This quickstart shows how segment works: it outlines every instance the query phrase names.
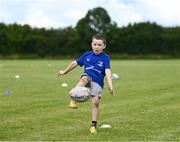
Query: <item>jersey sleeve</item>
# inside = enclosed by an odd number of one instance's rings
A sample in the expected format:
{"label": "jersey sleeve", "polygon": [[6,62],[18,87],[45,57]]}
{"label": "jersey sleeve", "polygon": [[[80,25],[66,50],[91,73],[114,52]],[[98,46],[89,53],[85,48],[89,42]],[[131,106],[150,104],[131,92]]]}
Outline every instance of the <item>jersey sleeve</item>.
{"label": "jersey sleeve", "polygon": [[89,52],[88,51],[86,52],[79,57],[76,61],[79,66],[83,66],[84,59]]}
{"label": "jersey sleeve", "polygon": [[111,68],[110,65],[110,58],[111,57],[107,56],[105,64],[105,69],[110,69]]}

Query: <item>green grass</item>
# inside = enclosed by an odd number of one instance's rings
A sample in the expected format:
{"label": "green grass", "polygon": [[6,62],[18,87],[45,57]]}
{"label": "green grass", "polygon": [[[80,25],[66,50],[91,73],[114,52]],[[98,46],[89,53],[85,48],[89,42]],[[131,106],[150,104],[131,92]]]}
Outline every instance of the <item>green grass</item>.
{"label": "green grass", "polygon": [[[63,69],[71,60],[0,60],[0,140],[3,141],[33,141],[37,140],[58,141],[140,141],[180,141],[180,60],[112,60],[112,71],[120,75],[120,80],[113,81],[116,93],[115,97],[110,96],[107,87],[107,83],[105,80],[105,86],[100,106],[100,114],[98,124],[98,135],[90,135],[89,130],[91,119],[91,101],[79,104],[77,110],[72,110],[68,108],[69,99],[67,94],[69,90],[75,86],[79,79],[82,69],[80,66],[62,78],[57,78],[57,73],[59,69]],[[111,125],[112,129],[101,129],[100,126],[105,123]],[[60,84],[64,82],[68,83],[68,88],[62,88]],[[4,90],[12,90],[13,94],[4,94]],[[20,79],[13,78],[16,74],[20,75]]]}

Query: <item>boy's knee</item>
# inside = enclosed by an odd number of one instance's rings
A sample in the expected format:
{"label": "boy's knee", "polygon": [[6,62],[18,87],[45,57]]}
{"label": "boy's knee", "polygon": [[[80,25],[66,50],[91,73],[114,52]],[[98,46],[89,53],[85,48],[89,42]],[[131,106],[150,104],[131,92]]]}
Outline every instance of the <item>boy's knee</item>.
{"label": "boy's knee", "polygon": [[93,106],[98,107],[99,105],[99,98],[100,97],[96,96],[94,98],[93,96],[93,101],[92,102]]}
{"label": "boy's knee", "polygon": [[88,77],[89,76],[81,76],[83,77],[79,80],[86,86],[84,87],[90,87],[90,81]]}
{"label": "boy's knee", "polygon": [[88,81],[88,77],[87,76],[83,76],[81,79],[82,82],[87,83]]}

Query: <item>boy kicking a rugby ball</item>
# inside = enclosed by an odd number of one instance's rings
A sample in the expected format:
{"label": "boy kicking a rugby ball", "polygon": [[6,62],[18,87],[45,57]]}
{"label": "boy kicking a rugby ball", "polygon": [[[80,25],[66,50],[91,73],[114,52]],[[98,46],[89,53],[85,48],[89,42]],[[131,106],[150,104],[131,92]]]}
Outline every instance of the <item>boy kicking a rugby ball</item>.
{"label": "boy kicking a rugby ball", "polygon": [[[97,128],[96,130],[98,116],[100,99],[101,97],[102,90],[104,86],[104,77],[106,76],[107,78],[109,90],[111,95],[115,97],[115,93],[113,87],[111,75],[110,63],[110,59],[109,55],[105,54],[104,50],[106,46],[106,41],[105,37],[99,34],[97,34],[92,37],[92,41],[91,45],[92,47],[92,51],[88,51],[86,52],[76,60],[70,63],[65,69],[58,72],[58,76],[64,75],[79,65],[80,66],[84,66],[84,72],[81,76],[81,78],[77,85],[77,86],[82,87],[90,87],[92,99],[92,124],[90,130],[91,134],[96,134],[97,132]],[[73,108],[77,108],[77,105],[75,101],[71,100],[70,101],[69,107]]]}

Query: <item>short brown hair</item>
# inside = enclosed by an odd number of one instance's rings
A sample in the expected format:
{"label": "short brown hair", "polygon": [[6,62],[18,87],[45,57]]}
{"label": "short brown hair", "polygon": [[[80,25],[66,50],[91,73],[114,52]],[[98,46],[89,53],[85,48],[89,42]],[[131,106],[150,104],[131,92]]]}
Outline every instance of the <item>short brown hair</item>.
{"label": "short brown hair", "polygon": [[100,34],[96,34],[92,37],[92,41],[93,39],[102,40],[104,44],[105,46],[106,44],[106,39],[104,35]]}

